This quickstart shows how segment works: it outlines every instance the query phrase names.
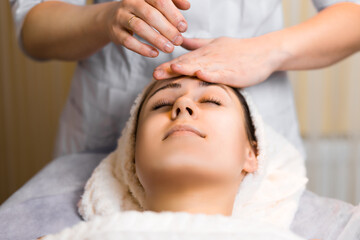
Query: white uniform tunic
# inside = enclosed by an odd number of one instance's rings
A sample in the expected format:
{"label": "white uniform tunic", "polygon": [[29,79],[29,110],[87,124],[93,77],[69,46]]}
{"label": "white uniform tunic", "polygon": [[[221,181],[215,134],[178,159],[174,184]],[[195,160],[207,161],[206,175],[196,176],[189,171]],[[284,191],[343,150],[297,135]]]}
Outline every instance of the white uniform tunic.
{"label": "white uniform tunic", "polygon": [[[94,152],[108,153],[116,148],[117,140],[129,116],[130,109],[136,96],[151,79],[153,69],[160,64],[188,52],[180,47],[176,47],[173,53],[169,54],[162,53],[154,59],[144,57],[121,46],[110,43],[91,57],[78,63],[72,82],[69,98],[62,113],[58,132],[55,156],[79,152]],[[282,29],[283,25],[282,0],[192,0],[190,9],[182,12],[188,23],[188,31],[182,35],[188,38],[214,38],[222,36],[237,38],[249,38]],[[264,83],[247,88],[265,121],[277,131],[288,139],[304,154],[302,143],[299,135],[298,126],[291,86],[285,72],[277,72],[270,76]],[[15,20],[18,39],[24,18],[28,11],[43,0],[10,0]],[[318,10],[341,1],[331,0],[312,0]],[[81,5],[85,5],[85,0],[62,0],[66,2]],[[106,0],[99,0],[94,3],[106,2]]]}

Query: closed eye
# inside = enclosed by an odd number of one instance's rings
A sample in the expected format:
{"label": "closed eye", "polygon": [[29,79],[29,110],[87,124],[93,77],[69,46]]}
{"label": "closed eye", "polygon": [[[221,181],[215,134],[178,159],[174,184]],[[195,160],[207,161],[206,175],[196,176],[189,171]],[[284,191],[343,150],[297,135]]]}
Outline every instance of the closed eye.
{"label": "closed eye", "polygon": [[154,104],[151,108],[152,110],[156,110],[165,106],[173,106],[171,105],[173,104],[168,101],[162,99],[162,100],[159,101]]}
{"label": "closed eye", "polygon": [[[153,105],[151,108],[152,110],[156,110],[163,107],[167,106],[171,106],[174,104],[166,100],[162,99],[160,100],[154,104]],[[203,98],[198,102],[203,103],[211,103],[220,106],[222,105],[220,100],[217,99],[213,97],[209,97],[211,98]]]}
{"label": "closed eye", "polygon": [[205,98],[200,100],[200,103],[213,103],[219,106],[221,106],[221,101],[213,97],[209,97],[211,98]]}

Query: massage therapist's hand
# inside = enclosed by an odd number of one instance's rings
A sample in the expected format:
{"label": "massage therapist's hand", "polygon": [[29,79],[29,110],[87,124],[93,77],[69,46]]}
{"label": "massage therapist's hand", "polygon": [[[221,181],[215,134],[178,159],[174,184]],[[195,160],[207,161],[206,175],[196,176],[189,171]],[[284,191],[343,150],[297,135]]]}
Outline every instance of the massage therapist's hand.
{"label": "massage therapist's hand", "polygon": [[355,3],[343,2],[325,8],[316,15],[306,21],[294,26],[260,36],[255,38],[243,39],[219,38],[214,40],[194,39],[184,39],[182,46],[193,51],[157,67],[153,77],[157,79],[164,79],[182,74],[197,77],[205,81],[222,83],[236,87],[246,87],[262,82],[272,73],[276,71],[301,70],[317,69],[329,66],[360,50],[360,28],[354,28],[352,24],[360,24],[360,5]]}
{"label": "massage therapist's hand", "polygon": [[221,83],[235,87],[245,87],[257,84],[268,78],[270,74],[274,72],[280,64],[283,57],[276,51],[275,47],[277,43],[269,36],[265,35],[260,37],[248,39],[237,39],[225,37],[214,39],[184,39],[183,47],[192,51],[159,66],[155,69],[154,74],[155,79],[161,80],[181,75],[195,76],[205,81]]}
{"label": "massage therapist's hand", "polygon": [[[121,44],[127,48],[144,56],[151,57],[155,57],[159,54],[157,50],[158,49],[166,53],[171,53],[174,49],[174,45],[178,46],[182,44],[183,40],[181,33],[187,30],[187,24],[179,9],[185,10],[189,8],[190,4],[185,0],[124,0],[117,3],[117,7],[112,7],[108,16],[108,33],[111,41],[117,44]],[[153,46],[143,43],[133,37],[132,32],[149,42]]]}
{"label": "massage therapist's hand", "polygon": [[[112,41],[117,44],[120,44],[133,51],[147,57],[156,57],[158,54],[158,49],[167,53],[172,52],[175,45],[180,45],[183,41],[181,33],[187,30],[187,23],[184,18],[179,9],[185,10],[190,8],[190,3],[186,0],[124,0],[120,1],[112,1],[101,3],[81,6],[60,1],[44,1],[38,4],[30,10],[25,19],[21,34],[24,50],[31,56],[38,59],[79,60],[85,59],[98,51]],[[146,44],[139,41],[133,36],[133,32],[144,39],[151,44]]]}

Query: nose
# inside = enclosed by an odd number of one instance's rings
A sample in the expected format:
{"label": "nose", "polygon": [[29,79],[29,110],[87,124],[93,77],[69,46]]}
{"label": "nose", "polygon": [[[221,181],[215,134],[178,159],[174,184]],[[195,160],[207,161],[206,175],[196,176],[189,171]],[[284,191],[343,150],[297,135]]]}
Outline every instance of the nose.
{"label": "nose", "polygon": [[173,105],[172,112],[172,120],[175,120],[176,118],[185,117],[191,117],[195,119],[196,119],[198,114],[198,110],[197,105],[194,103],[195,102],[187,97],[181,97],[180,99],[179,97]]}

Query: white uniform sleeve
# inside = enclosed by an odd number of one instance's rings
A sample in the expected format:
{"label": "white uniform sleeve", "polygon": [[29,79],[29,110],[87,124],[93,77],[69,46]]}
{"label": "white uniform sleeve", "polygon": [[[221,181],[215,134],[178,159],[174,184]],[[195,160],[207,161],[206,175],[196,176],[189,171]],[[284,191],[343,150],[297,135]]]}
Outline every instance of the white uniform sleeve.
{"label": "white uniform sleeve", "polygon": [[[32,8],[38,4],[46,1],[48,0],[9,0],[14,20],[15,26],[16,37],[20,46],[20,47],[23,51],[25,53],[21,39],[20,35],[24,20],[27,14],[30,10]],[[84,5],[86,4],[86,0],[58,0],[60,1],[69,3],[77,5]]]}
{"label": "white uniform sleeve", "polygon": [[342,0],[312,0],[314,4],[314,6],[318,9],[316,10],[320,11],[325,8],[331,5],[342,2],[351,2],[355,3],[360,4],[360,0],[350,0],[346,1]]}

